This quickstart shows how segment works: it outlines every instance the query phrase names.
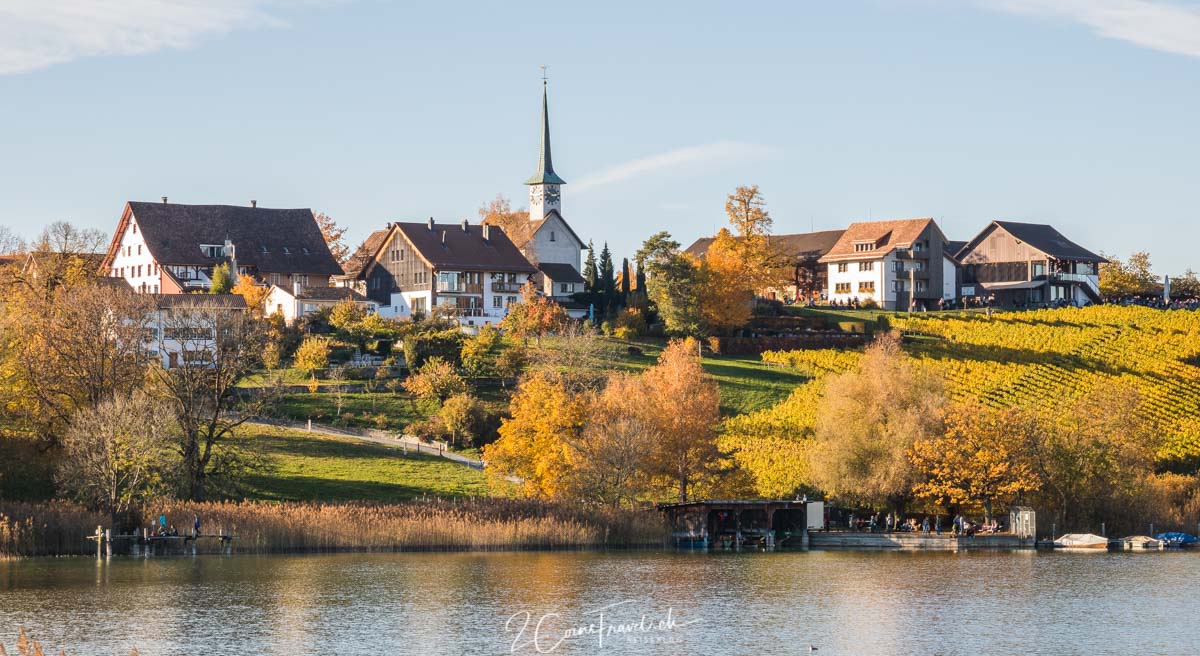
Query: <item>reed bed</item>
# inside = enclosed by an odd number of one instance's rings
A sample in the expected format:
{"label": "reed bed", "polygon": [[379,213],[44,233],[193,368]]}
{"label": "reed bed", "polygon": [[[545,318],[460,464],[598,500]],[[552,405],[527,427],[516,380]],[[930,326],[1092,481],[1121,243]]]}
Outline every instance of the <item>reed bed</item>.
{"label": "reed bed", "polygon": [[[195,516],[200,516],[203,534],[233,534],[232,552],[243,553],[361,551],[513,550],[654,547],[665,545],[668,529],[657,511],[602,510],[510,499],[478,498],[460,500],[422,499],[400,504],[353,503],[169,502],[148,505],[140,510],[148,525],[161,514],[181,532],[190,531]],[[94,553],[95,545],[86,540],[105,519],[67,501],[41,504],[0,504],[0,556],[72,555]],[[201,541],[198,548],[221,549],[217,541]]]}
{"label": "reed bed", "polygon": [[87,543],[86,537],[94,534],[97,526],[110,524],[110,519],[105,515],[92,512],[77,504],[62,502],[32,503],[0,501],[0,559],[28,556],[45,556],[94,553],[95,549],[94,543]]}
{"label": "reed bed", "polygon": [[[30,638],[25,632],[23,627],[19,627],[19,632],[18,639],[14,647],[16,656],[47,656],[45,649],[39,642]],[[8,656],[8,653],[2,643],[0,643],[0,656]],[[137,648],[133,648],[130,653],[131,656],[138,656]],[[66,656],[67,651],[59,651],[60,656]]]}

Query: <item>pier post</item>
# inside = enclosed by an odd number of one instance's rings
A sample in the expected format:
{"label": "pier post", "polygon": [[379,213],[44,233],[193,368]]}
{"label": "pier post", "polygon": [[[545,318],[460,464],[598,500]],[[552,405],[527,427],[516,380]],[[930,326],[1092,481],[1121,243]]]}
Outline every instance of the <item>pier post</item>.
{"label": "pier post", "polygon": [[95,537],[97,546],[96,551],[96,555],[98,559],[102,557],[103,533],[102,527],[98,525],[96,529]]}
{"label": "pier post", "polygon": [[104,529],[104,540],[106,547],[106,556],[111,558],[112,554],[112,546],[111,529]]}

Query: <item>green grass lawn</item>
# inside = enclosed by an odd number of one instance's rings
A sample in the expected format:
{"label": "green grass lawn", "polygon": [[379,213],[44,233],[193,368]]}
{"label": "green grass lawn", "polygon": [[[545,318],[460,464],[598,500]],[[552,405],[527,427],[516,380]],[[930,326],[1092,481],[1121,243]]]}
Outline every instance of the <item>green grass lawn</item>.
{"label": "green grass lawn", "polygon": [[[775,404],[788,396],[794,388],[808,379],[797,371],[765,365],[757,355],[730,356],[707,353],[702,360],[702,366],[719,384],[721,396],[721,413],[726,416],[756,411]],[[638,371],[654,365],[665,344],[665,340],[643,339],[628,342],[612,339],[613,343],[623,347],[634,346],[642,350],[642,355],[620,355],[618,367]]]}
{"label": "green grass lawn", "polygon": [[318,436],[301,431],[254,426],[247,428],[255,445],[268,462],[269,469],[248,477],[249,498],[266,500],[327,501],[366,500],[388,502],[407,500],[425,495],[445,497],[479,496],[488,494],[488,486],[483,473],[435,456],[411,454],[403,456],[400,449],[348,439]]}
{"label": "green grass lawn", "polygon": [[[329,392],[285,394],[275,411],[278,415],[301,421],[309,419],[319,423],[346,425],[359,428],[370,428],[386,430],[400,430],[412,423],[426,418],[430,410],[407,394],[395,394],[388,392],[364,393],[343,393],[341,415],[338,414],[336,395]],[[383,424],[376,421],[382,416]]]}

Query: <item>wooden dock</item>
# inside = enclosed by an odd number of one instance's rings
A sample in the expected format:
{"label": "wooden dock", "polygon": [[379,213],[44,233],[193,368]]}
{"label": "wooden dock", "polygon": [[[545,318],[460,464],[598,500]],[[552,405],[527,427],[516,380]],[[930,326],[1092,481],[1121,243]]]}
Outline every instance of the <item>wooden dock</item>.
{"label": "wooden dock", "polygon": [[939,535],[935,533],[907,532],[879,533],[842,531],[809,532],[809,547],[813,549],[890,550],[926,550],[957,551],[977,549],[1025,549],[1035,547],[1033,538],[1001,533],[989,535],[961,536],[945,533]]}
{"label": "wooden dock", "polygon": [[175,534],[163,535],[151,533],[148,529],[143,529],[140,534],[112,534],[110,530],[98,526],[95,533],[86,539],[96,541],[96,554],[98,558],[115,555],[151,556],[156,555],[197,555],[200,551],[198,546],[202,541],[211,544],[215,542],[217,550],[204,549],[204,553],[222,553],[227,555],[232,553],[232,543],[235,537],[232,533],[200,534]]}

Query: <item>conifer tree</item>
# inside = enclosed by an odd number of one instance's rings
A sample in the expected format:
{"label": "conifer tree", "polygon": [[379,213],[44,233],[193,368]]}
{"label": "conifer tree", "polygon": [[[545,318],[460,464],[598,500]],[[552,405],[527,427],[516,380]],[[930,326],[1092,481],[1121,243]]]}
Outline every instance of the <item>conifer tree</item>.
{"label": "conifer tree", "polygon": [[600,280],[598,281],[599,289],[603,294],[605,307],[612,305],[615,295],[614,267],[610,250],[606,241],[600,255],[600,268],[599,272]]}
{"label": "conifer tree", "polygon": [[619,291],[622,303],[627,301],[630,291],[630,279],[631,271],[628,258],[623,258],[620,287]]}
{"label": "conifer tree", "polygon": [[639,293],[646,294],[646,280],[642,257],[638,257],[636,261],[636,271],[635,288]]}
{"label": "conifer tree", "polygon": [[585,282],[585,292],[592,293],[597,292],[597,282],[598,274],[595,253],[593,243],[589,240],[585,261],[583,275]]}

